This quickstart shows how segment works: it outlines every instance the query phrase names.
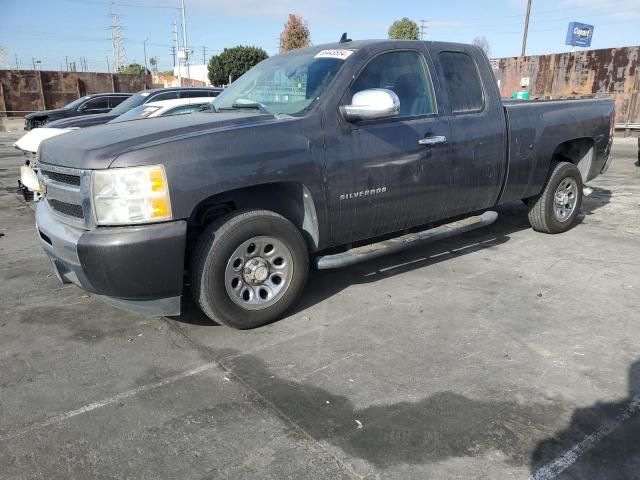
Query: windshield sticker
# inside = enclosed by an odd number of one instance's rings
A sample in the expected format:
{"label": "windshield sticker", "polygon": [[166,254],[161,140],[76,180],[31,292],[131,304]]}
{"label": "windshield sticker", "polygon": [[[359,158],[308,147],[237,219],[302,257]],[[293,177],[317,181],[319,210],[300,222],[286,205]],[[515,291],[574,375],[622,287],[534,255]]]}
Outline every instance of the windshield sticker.
{"label": "windshield sticker", "polygon": [[323,50],[317,53],[313,58],[334,58],[342,60],[346,60],[353,52],[352,50],[338,49],[332,49],[328,50]]}

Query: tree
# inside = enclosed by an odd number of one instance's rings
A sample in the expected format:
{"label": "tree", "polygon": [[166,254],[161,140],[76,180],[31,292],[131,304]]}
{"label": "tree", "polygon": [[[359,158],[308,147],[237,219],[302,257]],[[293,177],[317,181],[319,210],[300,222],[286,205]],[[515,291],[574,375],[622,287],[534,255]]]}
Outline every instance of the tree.
{"label": "tree", "polygon": [[156,57],[151,57],[149,61],[152,70],[157,76],[158,72],[158,58]]}
{"label": "tree", "polygon": [[294,14],[289,14],[287,23],[285,25],[283,30],[280,35],[280,52],[284,52],[300,48],[304,48],[310,46],[310,32],[307,24],[302,17]]}
{"label": "tree", "polygon": [[480,47],[484,52],[487,56],[489,56],[491,51],[491,49],[489,41],[483,36],[477,36],[472,40],[473,45]]}
{"label": "tree", "polygon": [[388,35],[390,39],[394,39],[419,40],[419,28],[417,23],[406,17],[401,18],[403,19],[393,22],[388,31]]}
{"label": "tree", "polygon": [[122,66],[118,69],[118,73],[125,74],[148,74],[149,72],[145,67],[137,63],[132,63],[127,66]]}
{"label": "tree", "polygon": [[255,65],[268,57],[268,54],[260,47],[237,46],[232,48],[225,48],[221,54],[212,56],[208,65],[208,74],[210,82],[214,85],[223,85],[238,78]]}

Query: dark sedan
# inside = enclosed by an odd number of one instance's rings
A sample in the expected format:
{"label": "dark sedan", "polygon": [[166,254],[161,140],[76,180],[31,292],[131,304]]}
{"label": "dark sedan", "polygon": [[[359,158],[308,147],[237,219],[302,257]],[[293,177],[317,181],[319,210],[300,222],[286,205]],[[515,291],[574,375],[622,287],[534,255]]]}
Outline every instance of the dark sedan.
{"label": "dark sedan", "polygon": [[72,117],[95,114],[101,114],[109,112],[115,107],[119,105],[130,97],[132,93],[103,93],[84,96],[68,104],[61,108],[35,112],[29,114],[25,116],[25,130],[40,127],[52,121]]}
{"label": "dark sedan", "polygon": [[112,120],[126,112],[141,105],[151,102],[184,98],[216,97],[222,90],[221,88],[207,87],[171,87],[167,88],[162,88],[146,90],[136,93],[111,111],[107,113],[86,116],[59,120],[47,125],[50,128],[84,128],[96,125],[104,124]]}

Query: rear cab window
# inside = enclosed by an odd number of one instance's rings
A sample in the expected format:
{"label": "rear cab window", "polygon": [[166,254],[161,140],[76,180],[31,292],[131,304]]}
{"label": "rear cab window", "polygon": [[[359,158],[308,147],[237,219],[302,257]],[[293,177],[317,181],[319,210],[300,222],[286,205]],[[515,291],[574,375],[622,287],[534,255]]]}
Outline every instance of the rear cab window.
{"label": "rear cab window", "polygon": [[445,82],[452,114],[466,114],[480,112],[484,109],[485,99],[482,82],[476,65],[474,61],[470,56],[462,52],[444,51],[439,53],[439,59],[443,75]]}

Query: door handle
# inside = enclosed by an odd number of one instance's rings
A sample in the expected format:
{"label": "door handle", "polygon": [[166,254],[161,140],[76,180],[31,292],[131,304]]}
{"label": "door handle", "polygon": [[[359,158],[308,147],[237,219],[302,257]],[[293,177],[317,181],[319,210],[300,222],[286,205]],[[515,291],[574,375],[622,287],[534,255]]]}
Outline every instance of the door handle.
{"label": "door handle", "polygon": [[447,140],[446,136],[440,135],[436,135],[438,136],[429,136],[422,139],[418,140],[418,144],[421,145],[427,146],[445,143]]}

